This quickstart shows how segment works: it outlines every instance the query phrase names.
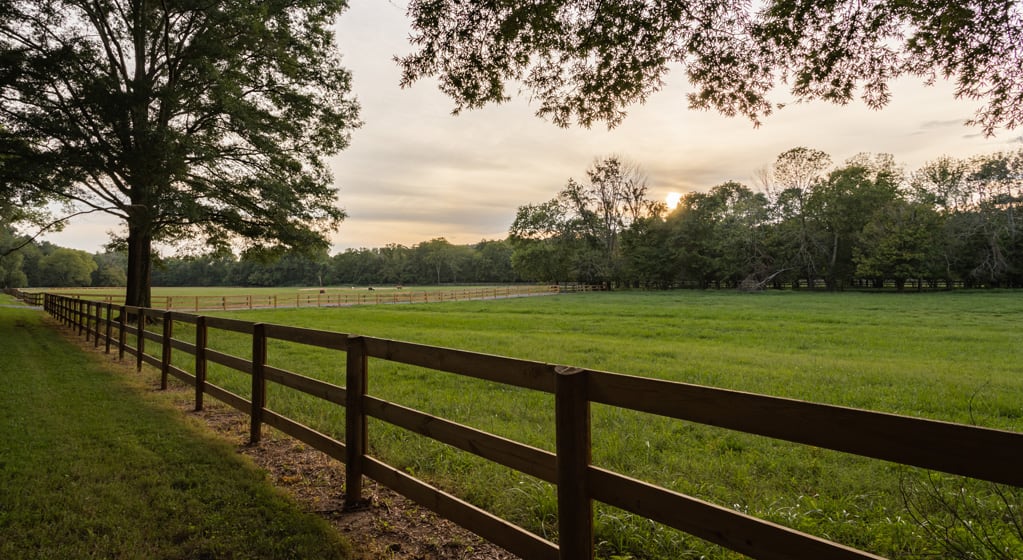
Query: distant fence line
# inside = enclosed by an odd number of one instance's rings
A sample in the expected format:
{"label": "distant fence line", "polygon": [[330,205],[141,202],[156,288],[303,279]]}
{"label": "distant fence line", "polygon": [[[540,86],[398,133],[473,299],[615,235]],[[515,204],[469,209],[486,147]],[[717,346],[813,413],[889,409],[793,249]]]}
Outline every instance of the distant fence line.
{"label": "distant fence line", "polygon": [[[590,560],[594,553],[592,504],[595,499],[757,559],[876,559],[880,557],[591,465],[590,403],[598,403],[1015,486],[1023,486],[1023,433],[999,430],[551,364],[363,336],[163,310],[128,307],[50,294],[41,297],[46,311],[108,353],[116,348],[119,358],[134,354],[138,370],[144,362],[160,368],[162,388],[172,375],[195,388],[195,408],[201,411],[206,394],[250,415],[250,441],[258,443],[265,423],[346,464],[346,508],[361,504],[364,474],[526,559]],[[366,454],[370,416],[557,485],[559,543],[555,544]],[[554,394],[556,451],[551,453],[377,398],[367,392],[371,357]],[[285,386],[345,408],[345,438],[343,442],[273,411],[267,397],[267,382]],[[335,385],[267,364],[267,344],[271,340],[287,341],[345,353],[345,386]],[[207,364],[213,362],[251,376],[250,394],[238,395],[217,385],[207,378]],[[221,331],[240,332],[251,339],[252,356],[234,356],[208,348],[212,336]],[[185,371],[171,363],[174,351],[194,356],[194,372]],[[174,338],[176,324],[195,325],[194,341]],[[159,344],[159,355],[146,353],[147,340]]]}
{"label": "distant fence line", "polygon": [[[150,309],[197,311],[261,309],[307,307],[330,307],[377,304],[406,304],[495,299],[530,296],[595,291],[603,289],[599,286],[587,285],[510,285],[506,286],[487,286],[448,290],[429,291],[406,289],[367,289],[358,293],[327,288],[301,291],[290,294],[189,295],[152,295]],[[120,305],[125,305],[125,294],[113,295],[84,292],[78,293],[61,293],[60,295],[77,299],[85,299]],[[42,292],[16,290],[12,292],[18,297],[42,304]]]}

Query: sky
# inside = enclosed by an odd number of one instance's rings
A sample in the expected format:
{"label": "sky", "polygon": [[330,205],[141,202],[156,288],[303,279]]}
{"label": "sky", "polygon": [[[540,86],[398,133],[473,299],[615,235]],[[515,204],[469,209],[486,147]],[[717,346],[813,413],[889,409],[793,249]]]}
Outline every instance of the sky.
{"label": "sky", "polygon": [[[562,129],[533,115],[537,107],[524,92],[507,103],[452,116],[453,102],[438,91],[434,80],[423,80],[406,89],[399,88],[400,72],[393,58],[409,53],[410,28],[403,1],[353,0],[336,25],[338,46],[353,77],[353,91],[360,103],[363,126],[353,131],[351,146],[330,160],[340,204],[349,217],[331,237],[332,252],[397,243],[409,246],[441,236],[458,245],[505,237],[519,206],[551,200],[570,178],[583,179],[587,168],[599,157],[615,154],[638,164],[648,174],[649,198],[662,201],[672,192],[704,191],[731,179],[755,188],[755,174],[788,149],[802,145],[829,153],[836,165],[861,152],[891,153],[909,172],[942,155],[961,157],[1023,147],[1020,131],[1000,131],[993,137],[984,137],[979,128],[964,126],[979,104],[955,99],[950,84],[925,87],[919,79],[907,78],[893,83],[893,100],[881,111],[872,111],[860,102],[842,106],[821,102],[792,104],[764,119],[758,129],[747,119],[688,109],[685,95],[690,89],[681,70],[670,73],[666,86],[642,105],[631,107],[625,122],[610,131],[603,127]],[[99,251],[118,224],[106,216],[94,214],[77,218],[61,232],[43,236],[51,243],[92,252]],[[774,102],[786,102],[785,91],[777,92]]]}

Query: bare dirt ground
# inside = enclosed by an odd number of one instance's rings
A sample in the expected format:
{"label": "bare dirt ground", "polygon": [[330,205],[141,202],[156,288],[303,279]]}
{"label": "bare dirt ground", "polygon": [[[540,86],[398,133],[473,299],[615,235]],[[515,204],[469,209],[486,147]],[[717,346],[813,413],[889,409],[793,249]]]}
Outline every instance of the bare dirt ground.
{"label": "bare dirt ground", "polygon": [[[212,431],[231,443],[239,454],[243,454],[265,471],[273,484],[287,492],[308,511],[321,516],[351,542],[359,560],[381,559],[406,560],[514,560],[518,557],[441,517],[367,478],[364,482],[363,491],[368,503],[366,507],[357,511],[343,511],[344,465],[320,452],[265,425],[262,441],[259,445],[249,445],[249,416],[213,399],[206,398],[203,412],[194,411],[194,389],[171,378],[168,391],[173,395],[176,406],[186,415],[202,422]],[[133,360],[116,361],[116,351],[109,355],[104,354],[102,345],[98,348],[64,327],[60,327],[72,341],[85,350],[97,353],[114,368],[128,375],[144,375],[147,387],[159,391],[159,371],[146,365],[141,374],[136,373]]]}
{"label": "bare dirt ground", "polygon": [[369,506],[357,511],[343,511],[344,465],[309,446],[265,426],[263,440],[256,446],[247,445],[249,425],[247,416],[220,403],[207,404],[201,412],[192,412],[191,389],[182,391],[181,408],[185,413],[200,418],[215,432],[231,441],[239,452],[247,456],[267,473],[275,485],[287,491],[308,510],[323,517],[351,542],[363,559],[449,560],[511,560],[517,557],[423,508],[390,490],[370,480],[365,481],[363,491]]}

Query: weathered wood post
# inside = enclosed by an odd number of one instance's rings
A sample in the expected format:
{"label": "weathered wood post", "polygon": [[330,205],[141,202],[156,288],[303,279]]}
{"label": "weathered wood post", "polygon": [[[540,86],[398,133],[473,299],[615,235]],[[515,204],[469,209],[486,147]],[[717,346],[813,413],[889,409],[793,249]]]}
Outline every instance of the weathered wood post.
{"label": "weathered wood post", "polygon": [[118,360],[121,361],[124,359],[126,344],[127,311],[125,306],[120,306],[119,311],[118,326],[119,330],[118,337]]}
{"label": "weathered wood post", "polygon": [[267,342],[264,323],[253,324],[252,353],[252,380],[250,424],[250,444],[258,444],[261,439],[261,428],[263,420],[263,412],[266,405],[266,391],[265,366],[267,359]]}
{"label": "weathered wood post", "polygon": [[105,331],[105,353],[109,354],[111,350],[112,322],[113,305],[109,301],[105,305],[106,312]]}
{"label": "weathered wood post", "polygon": [[171,341],[173,333],[173,320],[171,311],[164,311],[163,316],[162,351],[161,362],[161,390],[166,390],[168,386],[168,379],[172,357],[172,345]]}
{"label": "weathered wood post", "polygon": [[208,331],[205,316],[199,316],[196,321],[195,364],[195,410],[199,411],[203,410],[203,403],[207,374],[207,364],[206,355]]}
{"label": "weathered wood post", "polygon": [[590,408],[586,385],[587,375],[585,370],[560,366],[555,368],[556,377],[555,394],[556,422],[557,486],[559,539],[559,559],[564,560],[591,560],[594,554],[593,545],[593,508],[587,485],[587,470],[591,461],[591,441]]}
{"label": "weathered wood post", "polygon": [[97,301],[94,306],[95,308],[95,319],[94,326],[95,324],[94,339],[94,348],[98,348],[101,333],[100,328],[102,320],[102,306],[101,302]]}
{"label": "weathered wood post", "polygon": [[363,506],[362,493],[363,459],[365,453],[367,436],[367,426],[363,406],[363,397],[368,391],[368,362],[364,337],[348,337],[347,342],[346,383],[346,487],[344,499],[344,508],[349,510]]}
{"label": "weathered wood post", "polygon": [[92,301],[83,301],[84,309],[82,321],[84,325],[84,331],[86,343],[90,340],[90,336],[91,332],[89,326],[91,318],[91,311]]}
{"label": "weathered wood post", "polygon": [[136,357],[136,365],[137,371],[141,372],[143,361],[143,357],[145,346],[145,327],[146,321],[144,308],[137,308],[137,312],[136,316],[137,320]]}

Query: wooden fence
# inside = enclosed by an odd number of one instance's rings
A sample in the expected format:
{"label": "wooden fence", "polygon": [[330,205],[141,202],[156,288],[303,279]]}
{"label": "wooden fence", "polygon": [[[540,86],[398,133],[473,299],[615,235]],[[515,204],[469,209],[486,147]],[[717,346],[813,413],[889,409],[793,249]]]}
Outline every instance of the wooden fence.
{"label": "wooden fence", "polygon": [[[201,311],[307,307],[330,307],[377,304],[406,304],[495,299],[599,290],[599,286],[581,285],[507,285],[503,286],[486,286],[446,290],[421,291],[389,288],[385,289],[352,291],[333,289],[300,290],[290,294],[188,295],[153,295],[150,308],[197,312]],[[78,293],[62,293],[63,296],[120,305],[125,304],[125,296],[84,292]],[[22,294],[37,301],[36,305],[42,305],[42,292],[31,292],[15,291],[15,295],[23,299]]]}
{"label": "wooden fence", "polygon": [[[598,403],[1015,486],[1023,486],[1023,434],[836,406],[508,358],[369,337],[162,310],[134,308],[47,294],[45,310],[108,352],[134,355],[139,369],[144,362],[160,368],[163,387],[171,374],[195,387],[195,408],[202,409],[204,395],[212,396],[251,416],[250,441],[260,442],[262,425],[269,425],[341,461],[346,465],[345,505],[349,507],[362,503],[362,476],[368,476],[525,559],[589,560],[594,555],[592,502],[598,500],[755,558],[770,559],[874,559],[878,556],[797,531],[591,465],[590,404]],[[559,544],[555,544],[367,455],[367,417],[379,419],[557,485]],[[367,392],[369,357],[444,371],[555,395],[556,452],[554,454],[377,398]],[[345,408],[345,438],[342,442],[273,411],[267,400],[267,382],[283,385]],[[335,385],[267,364],[267,343],[277,339],[346,353],[346,385]],[[207,381],[207,364],[212,361],[252,376],[249,400]],[[209,348],[208,341],[216,331],[231,331],[251,337],[251,357],[232,356]],[[195,356],[194,375],[173,365],[172,351]],[[194,341],[174,338],[176,323],[195,325]],[[145,353],[147,340],[160,343],[160,356]]]}

